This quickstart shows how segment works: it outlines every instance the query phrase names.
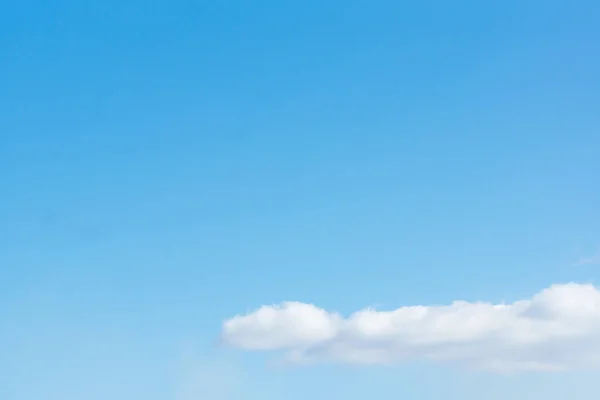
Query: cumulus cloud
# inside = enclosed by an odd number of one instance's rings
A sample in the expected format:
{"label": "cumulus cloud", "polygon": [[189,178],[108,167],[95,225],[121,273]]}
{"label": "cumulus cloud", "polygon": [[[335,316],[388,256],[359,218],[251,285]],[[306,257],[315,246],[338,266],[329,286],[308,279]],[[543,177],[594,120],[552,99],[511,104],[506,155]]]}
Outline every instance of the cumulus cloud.
{"label": "cumulus cloud", "polygon": [[288,302],[271,306],[263,306],[246,315],[239,315],[225,321],[222,326],[221,339],[226,345],[244,350],[267,351],[284,351],[288,361],[304,363],[333,362],[368,364],[386,364],[416,360],[426,360],[439,363],[454,363],[476,368],[499,371],[539,370],[556,371],[574,368],[591,368],[600,366],[600,292],[594,285],[570,283],[552,286],[527,299],[508,304],[456,301],[449,305],[407,306],[390,311],[367,309],[361,310],[347,317],[306,303]]}

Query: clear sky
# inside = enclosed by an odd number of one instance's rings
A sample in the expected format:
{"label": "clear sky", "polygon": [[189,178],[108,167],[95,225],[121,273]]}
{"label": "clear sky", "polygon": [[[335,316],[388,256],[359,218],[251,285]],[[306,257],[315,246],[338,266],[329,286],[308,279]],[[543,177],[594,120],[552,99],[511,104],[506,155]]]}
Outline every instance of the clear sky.
{"label": "clear sky", "polygon": [[[582,367],[592,362],[551,356],[567,348],[557,327],[578,327],[577,335],[595,335],[600,309],[593,286],[561,286],[487,319],[491,307],[466,304],[464,312],[438,307],[459,300],[496,304],[528,299],[554,284],[597,282],[600,275],[600,6],[597,1],[507,0],[499,2],[312,1],[32,1],[0,0],[0,397],[4,400],[145,400],[464,399],[469,400],[589,398],[597,386],[597,373]],[[487,352],[476,351],[477,363],[495,363],[526,318],[546,318],[556,325],[531,325],[529,343],[550,343],[543,356],[528,348],[528,366],[565,362],[569,367],[559,373],[532,368],[507,374],[479,368],[456,355],[474,354],[470,339],[478,339]],[[392,310],[415,305],[450,319],[384,324],[389,315],[370,311],[374,320],[358,329],[350,315],[361,309]],[[380,346],[390,360],[345,359],[370,346]],[[468,337],[443,321],[465,326],[486,320],[497,324]],[[280,361],[297,350],[316,361],[293,366]],[[379,323],[395,327],[385,340],[372,338]],[[585,311],[581,314],[568,307],[574,296]],[[300,302],[278,308],[255,309],[287,301]],[[466,339],[464,352],[451,340]],[[444,352],[421,346],[421,338]]]}

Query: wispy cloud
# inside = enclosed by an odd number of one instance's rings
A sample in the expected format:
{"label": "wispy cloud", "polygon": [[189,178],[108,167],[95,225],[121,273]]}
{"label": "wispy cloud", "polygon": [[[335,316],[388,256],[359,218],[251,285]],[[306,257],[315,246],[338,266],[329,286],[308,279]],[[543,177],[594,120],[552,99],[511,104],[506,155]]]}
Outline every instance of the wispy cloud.
{"label": "wispy cloud", "polygon": [[263,306],[251,313],[234,317],[225,321],[222,328],[222,340],[229,346],[245,350],[264,351],[284,351],[288,360],[301,363],[332,362],[371,364],[385,364],[416,360],[461,364],[471,367],[504,372],[526,370],[556,371],[584,367],[600,367],[600,292],[594,285],[570,283],[553,285],[529,298],[509,304],[456,301],[446,306],[426,305],[401,307],[391,311],[364,309],[348,317],[306,303],[288,302],[273,306]]}
{"label": "wispy cloud", "polygon": [[233,400],[239,398],[239,392],[242,380],[241,372],[235,365],[226,360],[199,356],[195,351],[188,349],[179,362],[177,363],[175,388],[177,400],[199,400],[203,399],[220,400]]}
{"label": "wispy cloud", "polygon": [[582,257],[578,260],[571,265],[573,266],[594,265],[596,265],[600,264],[600,247],[595,254],[591,256],[586,257]]}

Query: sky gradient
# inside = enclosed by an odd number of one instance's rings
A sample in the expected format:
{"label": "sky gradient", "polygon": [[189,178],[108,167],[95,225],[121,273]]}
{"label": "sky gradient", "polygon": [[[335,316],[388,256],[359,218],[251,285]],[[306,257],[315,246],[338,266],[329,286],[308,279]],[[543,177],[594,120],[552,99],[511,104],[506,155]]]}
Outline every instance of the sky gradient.
{"label": "sky gradient", "polygon": [[[93,2],[0,0],[0,398],[8,400],[141,399],[147,400],[396,399],[538,399],[588,398],[596,385],[596,371],[575,368],[560,372],[532,371],[504,374],[418,358],[385,365],[318,364],[306,366],[281,364],[281,353],[260,353],[227,339],[227,321],[285,301],[310,304],[346,318],[362,309],[391,310],[418,305],[436,308],[460,300],[496,304],[528,299],[555,284],[598,284],[600,261],[600,27],[600,4],[590,1],[426,2],[418,5],[395,1],[305,1],[143,2],[136,0]],[[596,333],[595,313],[583,317],[584,334]],[[272,325],[259,325],[260,339],[274,338]],[[308,323],[294,316],[283,320],[305,328]],[[556,312],[556,322],[572,321]]]}

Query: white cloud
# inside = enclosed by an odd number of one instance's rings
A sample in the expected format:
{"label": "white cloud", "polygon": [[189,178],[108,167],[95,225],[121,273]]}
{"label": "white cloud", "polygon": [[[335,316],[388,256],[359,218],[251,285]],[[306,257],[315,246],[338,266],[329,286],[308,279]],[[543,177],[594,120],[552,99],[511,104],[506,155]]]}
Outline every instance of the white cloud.
{"label": "white cloud", "polygon": [[274,306],[264,306],[251,313],[234,317],[223,323],[221,338],[229,346],[246,350],[272,350],[284,351],[288,360],[301,363],[322,362],[335,362],[369,364],[384,364],[415,360],[426,360],[442,363],[457,363],[477,368],[499,371],[538,370],[561,370],[573,368],[587,368],[600,366],[600,292],[592,284],[570,284],[552,286],[527,299],[508,304],[456,301],[446,306],[405,306],[392,311],[361,310],[346,318],[334,312],[327,311],[310,304],[295,302],[287,302]]}

